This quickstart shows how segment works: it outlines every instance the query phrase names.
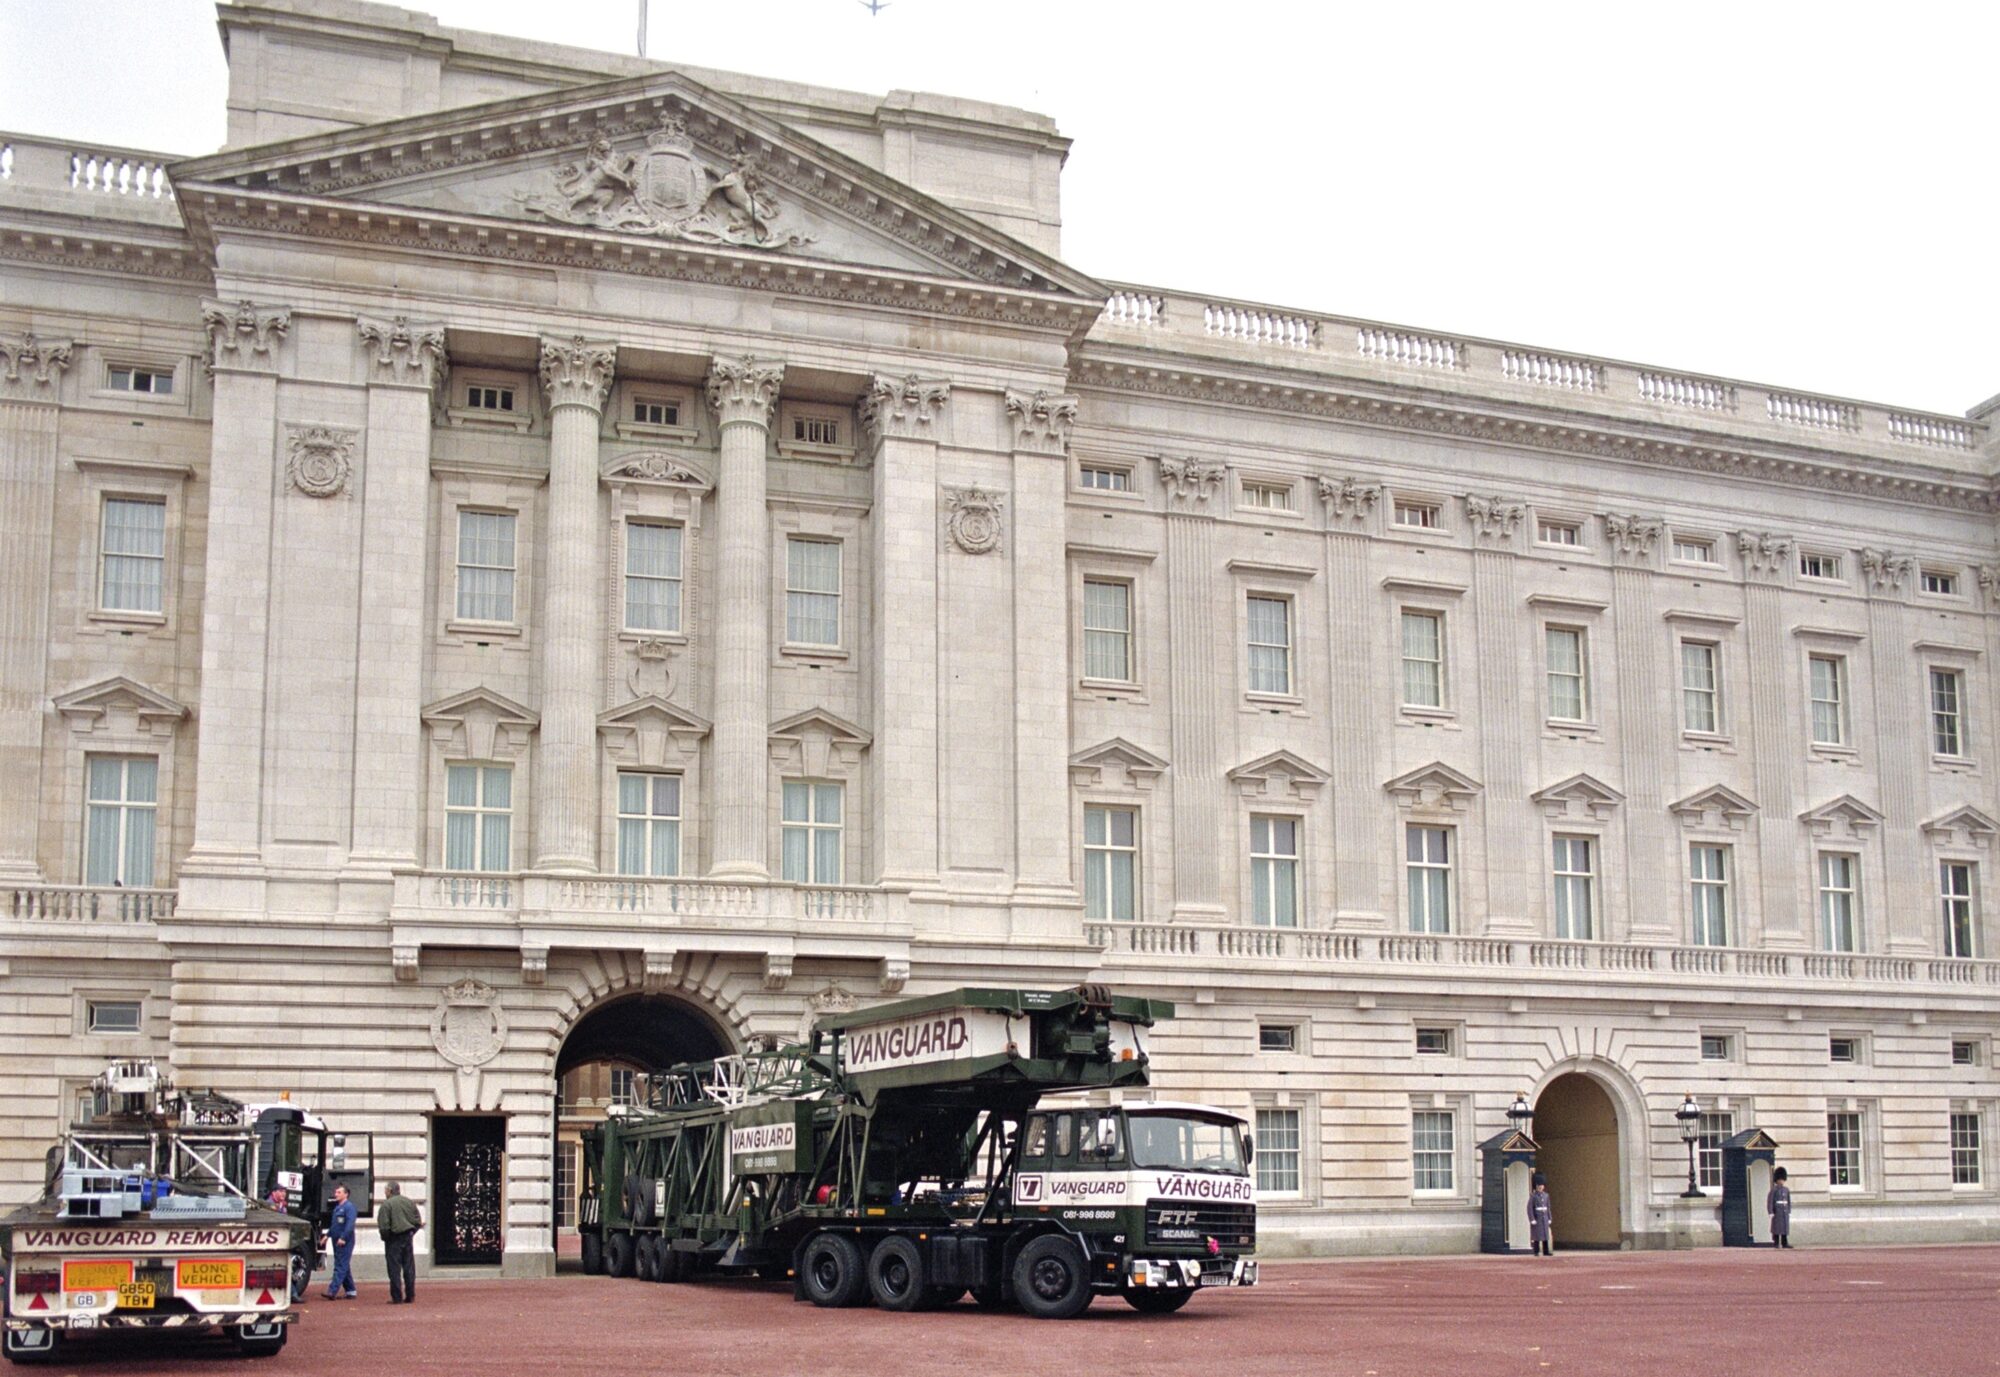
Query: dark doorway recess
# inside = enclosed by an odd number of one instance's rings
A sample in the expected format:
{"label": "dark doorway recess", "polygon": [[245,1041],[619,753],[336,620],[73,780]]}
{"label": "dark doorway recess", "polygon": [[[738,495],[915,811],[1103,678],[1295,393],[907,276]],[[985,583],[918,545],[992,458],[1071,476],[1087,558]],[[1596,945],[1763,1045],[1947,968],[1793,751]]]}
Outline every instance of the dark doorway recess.
{"label": "dark doorway recess", "polygon": [[439,1116],[433,1119],[434,1208],[433,1249],[436,1262],[446,1265],[498,1264],[502,1259],[504,1232],[505,1117],[499,1116]]}
{"label": "dark doorway recess", "polygon": [[1538,1096],[1533,1121],[1538,1150],[1536,1165],[1547,1177],[1553,1214],[1555,1245],[1560,1248],[1618,1248],[1621,1244],[1620,1187],[1620,1132],[1615,1106],[1602,1084],[1587,1074],[1574,1072],[1557,1076]]}

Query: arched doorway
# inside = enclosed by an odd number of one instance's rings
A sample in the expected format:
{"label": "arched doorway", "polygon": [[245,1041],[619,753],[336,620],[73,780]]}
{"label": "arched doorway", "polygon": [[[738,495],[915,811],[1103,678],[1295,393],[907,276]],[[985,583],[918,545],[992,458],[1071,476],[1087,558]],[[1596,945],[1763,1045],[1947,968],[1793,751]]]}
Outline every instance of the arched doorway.
{"label": "arched doorway", "polygon": [[1613,1099],[1596,1079],[1579,1071],[1556,1076],[1542,1091],[1536,1102],[1532,1130],[1538,1145],[1537,1168],[1547,1176],[1557,1247],[1615,1248],[1621,1245],[1620,1177],[1621,1165],[1619,1122]]}
{"label": "arched doorway", "polygon": [[558,1261],[577,1255],[576,1206],[583,1132],[604,1117],[614,1105],[634,1102],[636,1075],[658,1072],[678,1063],[709,1060],[731,1051],[729,1038],[715,1022],[687,1003],[663,995],[631,994],[608,1000],[581,1017],[570,1030],[559,1051],[556,1064],[557,1127],[552,1175],[555,1198],[552,1225]]}

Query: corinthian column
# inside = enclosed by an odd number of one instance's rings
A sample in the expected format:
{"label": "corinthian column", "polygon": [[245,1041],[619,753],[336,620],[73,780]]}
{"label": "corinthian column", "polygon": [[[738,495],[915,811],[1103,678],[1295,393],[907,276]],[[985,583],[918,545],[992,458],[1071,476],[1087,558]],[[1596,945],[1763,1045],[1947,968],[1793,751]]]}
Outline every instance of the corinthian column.
{"label": "corinthian column", "polygon": [[595,716],[598,707],[602,634],[598,506],[598,442],[602,411],[615,369],[615,346],[579,338],[542,342],[540,374],[551,418],[548,520],[540,643],[542,703],[539,747],[534,772],[537,870],[577,873],[596,870],[595,826],[596,801]]}
{"label": "corinthian column", "polygon": [[47,651],[47,621],[61,374],[70,364],[73,342],[0,335],[0,540],[11,555],[0,578],[0,777],[13,783],[0,804],[0,879],[39,879],[38,826],[40,815],[41,739]]}
{"label": "corinthian column", "polygon": [[783,376],[783,363],[747,358],[714,361],[707,382],[707,397],[717,416],[720,437],[716,636],[716,690],[714,696],[714,837],[712,874],[729,878],[768,877],[767,817],[769,550],[765,464],[772,411]]}
{"label": "corinthian column", "polygon": [[1216,582],[1220,566],[1215,553],[1215,494],[1228,475],[1221,462],[1165,455],[1157,459],[1162,487],[1167,492],[1166,548],[1170,635],[1167,650],[1172,700],[1171,722],[1174,918],[1200,922],[1220,921],[1227,913],[1220,868],[1223,852],[1217,840],[1225,836],[1221,737],[1231,716],[1224,701],[1230,650],[1217,622]]}

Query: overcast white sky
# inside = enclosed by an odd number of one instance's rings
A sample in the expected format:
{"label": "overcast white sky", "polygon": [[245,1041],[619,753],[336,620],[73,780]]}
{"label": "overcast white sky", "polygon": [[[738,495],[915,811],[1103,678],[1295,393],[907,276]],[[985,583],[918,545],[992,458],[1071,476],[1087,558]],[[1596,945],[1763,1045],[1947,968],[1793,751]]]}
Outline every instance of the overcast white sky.
{"label": "overcast white sky", "polygon": [[[649,56],[873,92],[907,87],[987,99],[1050,113],[1074,145],[1064,178],[1065,258],[1091,275],[1403,323],[1955,413],[2000,391],[2000,263],[1996,263],[1992,57],[2000,48],[2000,5],[1419,3],[1288,4],[1270,0],[895,0],[873,17],[857,0],[652,0]],[[0,128],[195,155],[221,144],[226,76],[211,5],[203,0],[0,0]],[[635,47],[637,0],[426,0],[444,24],[630,53]]]}

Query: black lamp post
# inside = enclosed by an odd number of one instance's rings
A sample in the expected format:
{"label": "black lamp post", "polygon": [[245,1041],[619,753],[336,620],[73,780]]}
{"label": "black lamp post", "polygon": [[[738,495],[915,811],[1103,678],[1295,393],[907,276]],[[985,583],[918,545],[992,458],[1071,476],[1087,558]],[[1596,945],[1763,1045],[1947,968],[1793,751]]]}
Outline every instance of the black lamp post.
{"label": "black lamp post", "polygon": [[1681,1136],[1687,1147],[1688,1155],[1688,1178],[1687,1187],[1681,1198],[1705,1198],[1704,1192],[1699,1188],[1697,1175],[1696,1152],[1701,1110],[1690,1091],[1676,1111],[1674,1116],[1679,1124]]}
{"label": "black lamp post", "polygon": [[1518,1092],[1515,1101],[1506,1111],[1506,1115],[1517,1132],[1526,1134],[1528,1124],[1533,1116],[1533,1111],[1526,1099],[1525,1092]]}

